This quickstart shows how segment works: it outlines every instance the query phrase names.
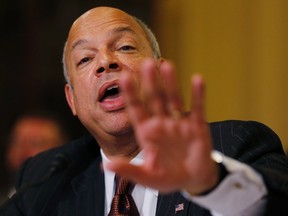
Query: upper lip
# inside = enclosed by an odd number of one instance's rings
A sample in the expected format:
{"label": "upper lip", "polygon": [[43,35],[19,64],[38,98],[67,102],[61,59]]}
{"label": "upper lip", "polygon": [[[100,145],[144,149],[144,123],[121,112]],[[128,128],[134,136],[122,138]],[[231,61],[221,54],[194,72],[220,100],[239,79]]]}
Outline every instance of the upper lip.
{"label": "upper lip", "polygon": [[107,90],[112,87],[118,87],[119,89],[119,82],[118,80],[114,80],[112,81],[108,81],[102,84],[99,90],[98,99],[98,101],[101,101],[103,98]]}

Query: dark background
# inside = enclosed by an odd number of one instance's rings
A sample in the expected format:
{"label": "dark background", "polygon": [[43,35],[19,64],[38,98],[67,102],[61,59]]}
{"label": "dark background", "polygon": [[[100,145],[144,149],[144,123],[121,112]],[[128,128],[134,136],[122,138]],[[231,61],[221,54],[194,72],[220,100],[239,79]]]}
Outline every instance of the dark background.
{"label": "dark background", "polygon": [[77,118],[73,116],[66,102],[64,92],[64,80],[61,61],[62,57],[62,50],[70,27],[75,19],[87,10],[93,7],[102,5],[118,7],[140,18],[153,28],[152,18],[152,0],[53,0],[16,0],[12,1],[2,0],[0,2],[0,112],[0,185],[3,189],[7,184],[7,171],[5,165],[5,153],[8,135],[13,123],[18,116],[24,113],[44,109],[52,112],[60,117],[66,124],[68,131],[73,138],[79,137],[86,132],[79,122]]}

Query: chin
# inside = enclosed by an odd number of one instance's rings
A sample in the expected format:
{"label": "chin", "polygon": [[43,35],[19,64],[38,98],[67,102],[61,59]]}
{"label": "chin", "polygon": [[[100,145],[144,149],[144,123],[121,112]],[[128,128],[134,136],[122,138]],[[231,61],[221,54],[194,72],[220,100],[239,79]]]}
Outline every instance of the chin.
{"label": "chin", "polygon": [[130,121],[121,121],[117,120],[119,121],[115,121],[113,125],[110,129],[110,133],[116,135],[124,135],[128,133],[131,133],[133,130],[132,125]]}
{"label": "chin", "polygon": [[125,112],[118,113],[120,112],[116,113],[111,113],[111,115],[107,116],[104,121],[102,121],[103,124],[106,129],[107,132],[114,135],[123,135],[129,133],[133,130],[131,122],[129,117],[127,113]]}

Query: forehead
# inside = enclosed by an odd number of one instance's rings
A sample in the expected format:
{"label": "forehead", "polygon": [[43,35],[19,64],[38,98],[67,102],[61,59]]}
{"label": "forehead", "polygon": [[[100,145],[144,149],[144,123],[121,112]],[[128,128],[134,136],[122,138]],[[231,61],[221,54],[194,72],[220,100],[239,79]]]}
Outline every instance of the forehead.
{"label": "forehead", "polygon": [[135,20],[135,19],[126,13],[120,10],[113,8],[101,7],[99,8],[95,8],[87,12],[77,19],[73,24],[70,31],[68,36],[67,43],[69,49],[74,48],[75,44],[82,40],[89,40],[90,38],[101,37],[103,33],[110,32],[111,36],[113,33],[128,32],[132,33],[140,37],[145,37],[144,30],[140,26]]}

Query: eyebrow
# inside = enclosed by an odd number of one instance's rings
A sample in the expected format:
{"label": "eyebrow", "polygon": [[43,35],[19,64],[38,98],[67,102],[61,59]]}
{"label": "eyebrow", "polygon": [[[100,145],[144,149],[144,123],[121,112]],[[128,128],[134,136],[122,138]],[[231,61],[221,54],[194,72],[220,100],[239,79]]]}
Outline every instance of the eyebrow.
{"label": "eyebrow", "polygon": [[72,47],[71,52],[73,50],[78,46],[84,43],[87,43],[89,41],[82,39],[78,40],[77,41],[73,43],[71,47]]}
{"label": "eyebrow", "polygon": [[[129,26],[122,26],[115,28],[109,33],[113,35],[115,34],[119,34],[124,32],[128,32],[134,34],[132,35],[136,35],[136,32]],[[80,44],[86,43],[89,41],[85,39],[80,39],[78,40],[72,44],[71,49],[72,47],[71,51],[73,51],[76,47],[82,45]]]}

